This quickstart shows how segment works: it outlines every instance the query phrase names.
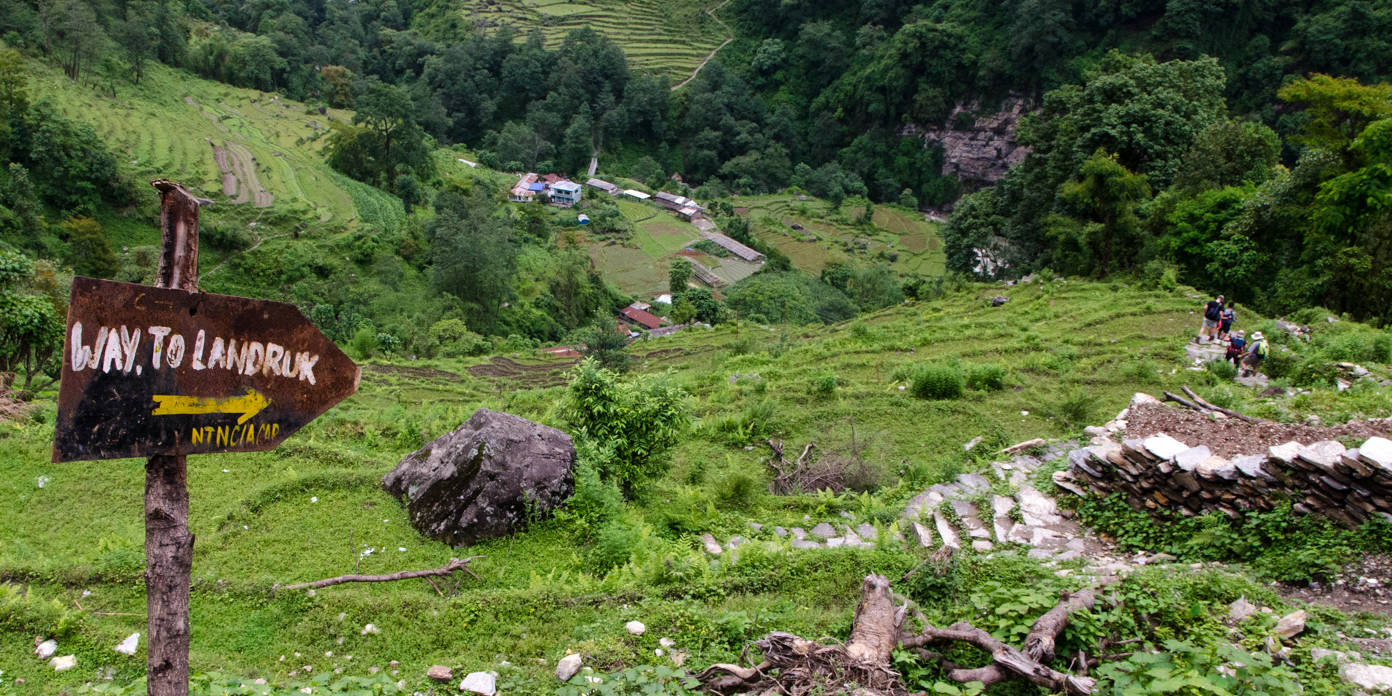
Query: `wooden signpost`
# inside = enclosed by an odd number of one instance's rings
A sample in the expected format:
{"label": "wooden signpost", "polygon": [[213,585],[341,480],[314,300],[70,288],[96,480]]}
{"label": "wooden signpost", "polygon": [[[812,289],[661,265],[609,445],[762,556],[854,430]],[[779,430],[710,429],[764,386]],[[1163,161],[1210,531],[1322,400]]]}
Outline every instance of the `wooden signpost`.
{"label": "wooden signpost", "polygon": [[189,595],[193,540],[187,525],[188,501],[185,454],[270,450],[305,424],[357,390],[360,369],[292,305],[197,292],[198,200],[173,181],[152,181],[162,196],[162,253],[155,287],[83,278],[74,278],[69,307],[53,454],[53,462],[147,456],[145,493],[148,684],[149,696],[184,696],[188,693]]}

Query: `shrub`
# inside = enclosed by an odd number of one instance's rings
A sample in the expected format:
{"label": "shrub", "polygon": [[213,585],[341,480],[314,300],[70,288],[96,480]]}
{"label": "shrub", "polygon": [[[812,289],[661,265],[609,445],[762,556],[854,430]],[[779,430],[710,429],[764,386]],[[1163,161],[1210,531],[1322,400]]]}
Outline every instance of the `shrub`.
{"label": "shrub", "polygon": [[557,513],[556,518],[583,538],[589,536],[623,511],[623,500],[621,492],[614,482],[601,480],[601,472],[613,458],[613,449],[587,440],[576,442],[577,456],[574,493]]}
{"label": "shrub", "polygon": [[1295,385],[1308,387],[1333,385],[1338,377],[1339,372],[1335,364],[1326,361],[1316,356],[1308,356],[1298,362],[1288,374],[1290,381]]}
{"label": "shrub", "polygon": [[834,375],[824,374],[813,379],[811,389],[813,395],[823,398],[828,398],[834,395],[837,385],[837,380]]}
{"label": "shrub", "polygon": [[621,515],[608,520],[599,527],[595,544],[589,558],[596,570],[602,573],[627,563],[641,544],[644,538],[643,530],[638,522]]}
{"label": "shrub", "polygon": [[741,446],[768,438],[777,429],[776,420],[776,409],[772,401],[762,400],[745,407],[740,414],[717,421],[714,430],[725,443],[734,446]]}
{"label": "shrub", "polygon": [[1276,379],[1284,378],[1292,375],[1300,364],[1300,355],[1290,351],[1273,347],[1260,367],[1261,371],[1271,378]]}
{"label": "shrub", "polygon": [[1205,367],[1208,373],[1216,383],[1221,383],[1231,381],[1237,376],[1237,368],[1231,361],[1225,360],[1210,360],[1205,363]]}
{"label": "shrub", "polygon": [[966,377],[966,382],[969,387],[976,390],[991,391],[999,390],[1004,387],[1007,371],[1000,365],[987,364],[969,366]]}
{"label": "shrub", "polygon": [[1087,424],[1093,412],[1096,400],[1084,390],[1076,390],[1065,395],[1049,409],[1052,416],[1060,421],[1067,427],[1079,427]]}
{"label": "shrub", "polygon": [[592,359],[586,359],[574,369],[563,407],[564,416],[571,425],[576,437],[612,448],[613,456],[604,461],[599,471],[601,479],[616,482],[627,496],[631,497],[637,484],[661,474],[665,469],[665,454],[690,423],[685,404],[687,394],[663,375],[624,380],[617,374],[602,368]]}
{"label": "shrub", "polygon": [[939,400],[960,398],[964,392],[965,381],[961,368],[953,364],[922,365],[912,373],[910,389],[913,395],[919,398]]}

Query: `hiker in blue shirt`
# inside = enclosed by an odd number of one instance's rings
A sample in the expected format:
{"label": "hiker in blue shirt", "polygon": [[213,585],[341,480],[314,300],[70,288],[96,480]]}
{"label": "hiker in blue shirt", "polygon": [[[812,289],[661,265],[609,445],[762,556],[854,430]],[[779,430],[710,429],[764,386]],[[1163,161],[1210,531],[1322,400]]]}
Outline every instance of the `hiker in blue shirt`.
{"label": "hiker in blue shirt", "polygon": [[1235,368],[1241,368],[1240,362],[1246,345],[1245,335],[1243,331],[1239,330],[1234,332],[1230,337],[1230,341],[1225,356],[1225,360],[1231,360]]}
{"label": "hiker in blue shirt", "polygon": [[1220,341],[1227,340],[1230,336],[1231,329],[1232,325],[1235,321],[1235,308],[1230,304],[1223,308],[1220,317],[1218,336]]}
{"label": "hiker in blue shirt", "polygon": [[1206,343],[1206,338],[1216,343],[1218,337],[1218,327],[1224,306],[1224,298],[1221,294],[1214,299],[1209,301],[1205,307],[1203,323],[1199,336],[1195,338],[1195,343]]}

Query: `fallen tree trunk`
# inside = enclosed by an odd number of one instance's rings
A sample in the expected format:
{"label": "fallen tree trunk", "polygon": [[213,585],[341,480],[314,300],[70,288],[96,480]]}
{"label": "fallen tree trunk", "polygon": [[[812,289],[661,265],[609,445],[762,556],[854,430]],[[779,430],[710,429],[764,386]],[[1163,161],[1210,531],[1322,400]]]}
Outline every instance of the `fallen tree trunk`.
{"label": "fallen tree trunk", "polygon": [[[765,656],[757,665],[714,664],[696,676],[705,691],[720,694],[748,693],[799,696],[812,693],[841,693],[856,689],[856,693],[894,695],[908,693],[891,664],[891,652],[898,647],[912,650],[920,656],[937,661],[945,669],[947,678],[958,683],[981,682],[987,685],[1018,679],[1074,696],[1089,696],[1094,686],[1094,679],[1057,671],[1047,665],[1055,659],[1055,643],[1074,612],[1093,607],[1100,589],[1115,582],[1117,578],[1105,578],[1096,587],[1062,596],[1058,604],[1035,621],[1021,648],[1010,646],[964,621],[943,629],[931,625],[915,610],[916,616],[924,625],[918,633],[902,630],[907,603],[897,612],[887,578],[872,574],[864,580],[849,640],[845,645],[826,645],[785,633],[772,633],[754,644]],[[928,645],[965,641],[991,654],[992,664],[977,668],[962,668],[925,649]]]}
{"label": "fallen tree trunk", "polygon": [[1261,422],[1259,419],[1222,407],[1213,404],[1205,400],[1197,394],[1186,385],[1181,387],[1185,394],[1191,397],[1196,404],[1210,411],[1218,412],[1253,424]]}
{"label": "fallen tree trunk", "polygon": [[447,576],[460,569],[473,575],[467,567],[468,563],[485,556],[471,556],[463,559],[452,558],[449,563],[440,568],[411,571],[403,571],[391,574],[373,575],[348,574],[311,582],[288,585],[278,588],[286,590],[313,589],[353,582],[384,582],[418,578],[427,578],[435,576]]}

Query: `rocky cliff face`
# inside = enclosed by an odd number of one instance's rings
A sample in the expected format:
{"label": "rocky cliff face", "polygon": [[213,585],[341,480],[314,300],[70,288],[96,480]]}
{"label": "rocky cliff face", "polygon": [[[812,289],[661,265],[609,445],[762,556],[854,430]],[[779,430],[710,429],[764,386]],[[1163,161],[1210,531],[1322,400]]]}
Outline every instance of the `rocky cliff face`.
{"label": "rocky cliff face", "polygon": [[[944,149],[943,176],[954,176],[969,190],[997,183],[1009,167],[1023,160],[1029,153],[1029,148],[1018,145],[1015,140],[1015,131],[1020,117],[1029,111],[1029,105],[1020,97],[1011,97],[1003,102],[999,111],[982,114],[979,102],[970,102],[956,106],[945,123],[931,127],[908,125],[901,131],[901,135],[922,138],[926,147],[936,144]],[[970,127],[963,125],[970,119]]]}

